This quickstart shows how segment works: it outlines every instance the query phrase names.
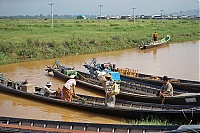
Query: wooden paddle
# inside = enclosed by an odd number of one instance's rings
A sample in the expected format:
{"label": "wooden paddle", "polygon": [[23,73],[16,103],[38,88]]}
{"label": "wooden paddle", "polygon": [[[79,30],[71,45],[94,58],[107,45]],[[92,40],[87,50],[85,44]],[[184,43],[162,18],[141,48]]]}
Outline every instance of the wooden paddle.
{"label": "wooden paddle", "polygon": [[51,68],[53,68],[55,66],[56,62],[57,61],[55,61]]}

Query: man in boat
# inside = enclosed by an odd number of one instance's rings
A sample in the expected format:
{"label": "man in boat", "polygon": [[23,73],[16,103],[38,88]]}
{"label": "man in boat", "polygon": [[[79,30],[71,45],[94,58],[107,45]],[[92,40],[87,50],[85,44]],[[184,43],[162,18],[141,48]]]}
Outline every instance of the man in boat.
{"label": "man in boat", "polygon": [[114,94],[112,94],[112,88],[114,84],[114,80],[113,82],[112,77],[110,74],[107,74],[103,72],[99,72],[98,77],[98,78],[101,82],[106,94],[105,99],[105,105],[110,107],[114,107],[115,106],[115,102],[116,98]]}
{"label": "man in boat", "polygon": [[[61,92],[61,99],[64,100],[68,101],[72,101],[72,96],[76,96],[75,90],[76,82],[76,76],[75,75],[71,75],[70,78],[64,85]],[[73,90],[73,94],[72,92]]]}
{"label": "man in boat", "polygon": [[158,35],[156,31],[153,35],[153,39],[155,43],[156,42],[158,37]]}
{"label": "man in boat", "polygon": [[165,37],[165,41],[167,41],[168,40],[170,36],[168,35]]}
{"label": "man in boat", "polygon": [[163,97],[162,104],[164,103],[165,97],[172,96],[173,96],[173,87],[169,81],[169,78],[166,76],[165,76],[161,79],[163,80],[163,84],[160,90],[160,97]]}
{"label": "man in boat", "polygon": [[42,88],[39,92],[39,94],[43,95],[44,96],[48,97],[52,94],[56,92],[56,91],[50,89],[50,88],[52,85],[52,83],[51,82],[47,82],[47,84],[43,87]]}

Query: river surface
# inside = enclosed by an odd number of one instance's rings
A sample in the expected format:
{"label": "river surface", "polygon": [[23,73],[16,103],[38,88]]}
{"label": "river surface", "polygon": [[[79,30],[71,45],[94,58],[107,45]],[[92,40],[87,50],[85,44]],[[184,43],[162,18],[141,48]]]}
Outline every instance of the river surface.
{"label": "river surface", "polygon": [[[200,81],[200,54],[200,39],[199,41],[179,43],[170,44],[160,47],[152,49],[146,50],[129,49],[111,52],[107,52],[94,54],[82,55],[69,56],[64,58],[59,58],[48,60],[37,61],[27,62],[5,65],[0,65],[0,72],[3,73],[5,78],[16,81],[23,81],[28,78],[29,83],[31,83],[41,87],[45,85],[47,81],[51,81],[53,84],[52,88],[56,90],[58,87],[62,87],[64,83],[63,81],[60,81],[47,75],[45,71],[46,66],[52,66],[57,59],[64,65],[70,67],[74,67],[78,70],[86,72],[88,71],[82,66],[84,62],[90,63],[94,57],[100,63],[105,63],[110,62],[116,64],[116,67],[121,68],[131,68],[137,70],[141,73],[145,73],[150,74],[164,76],[162,75],[166,75],[170,77],[184,79]],[[1,93],[0,94],[0,116],[18,117],[34,119],[55,120],[77,122],[109,123],[124,124],[123,118],[109,116],[92,113],[81,110],[72,109],[67,107],[62,107],[48,104],[36,101],[33,101]],[[103,97],[104,95],[96,92],[79,86],[76,89],[76,93],[84,94],[89,95]]]}

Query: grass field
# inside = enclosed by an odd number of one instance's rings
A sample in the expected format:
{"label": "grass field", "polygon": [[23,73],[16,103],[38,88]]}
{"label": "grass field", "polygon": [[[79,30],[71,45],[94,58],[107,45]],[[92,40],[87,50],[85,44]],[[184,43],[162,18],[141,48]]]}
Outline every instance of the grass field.
{"label": "grass field", "polygon": [[51,20],[37,19],[0,19],[0,64],[6,64],[25,61],[36,60],[48,59],[53,58],[76,54],[84,54],[124,49],[131,48],[136,48],[140,45],[142,38],[152,42],[152,35],[156,30],[160,39],[164,37],[168,34],[171,36],[170,42],[181,42],[195,40],[200,40],[199,22],[196,20],[163,20],[163,22],[160,20],[136,20],[135,26],[131,20],[102,20],[102,27],[100,28],[99,20],[86,20],[54,19],[54,29],[50,28]]}

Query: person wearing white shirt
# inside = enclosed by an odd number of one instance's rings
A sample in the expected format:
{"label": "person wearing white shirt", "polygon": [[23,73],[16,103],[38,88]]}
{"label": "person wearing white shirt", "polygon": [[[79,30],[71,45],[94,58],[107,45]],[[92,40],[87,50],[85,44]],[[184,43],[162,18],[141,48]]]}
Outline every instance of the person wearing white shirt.
{"label": "person wearing white shirt", "polygon": [[[64,100],[68,101],[72,101],[72,96],[75,96],[76,95],[75,91],[76,81],[76,76],[75,75],[71,75],[70,78],[72,78],[68,80],[64,85],[61,92],[61,99]],[[73,94],[72,92],[73,90]]]}
{"label": "person wearing white shirt", "polygon": [[39,93],[40,94],[44,96],[49,97],[51,94],[57,92],[53,90],[50,90],[50,88],[52,85],[52,83],[51,82],[47,82],[47,84],[43,87],[42,88]]}

